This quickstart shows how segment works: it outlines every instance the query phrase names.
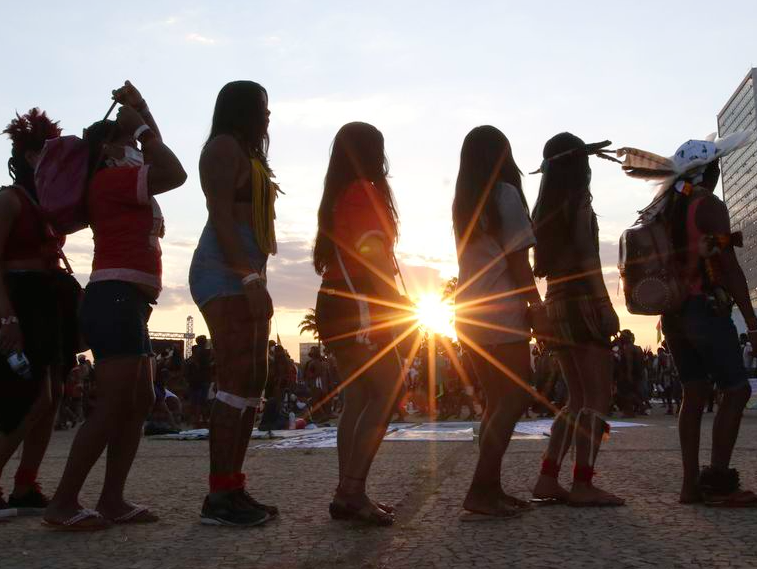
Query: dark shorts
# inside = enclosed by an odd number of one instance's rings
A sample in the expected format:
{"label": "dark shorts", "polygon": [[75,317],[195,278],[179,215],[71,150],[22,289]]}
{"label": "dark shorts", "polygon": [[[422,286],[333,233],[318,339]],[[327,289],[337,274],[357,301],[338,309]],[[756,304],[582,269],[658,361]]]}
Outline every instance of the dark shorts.
{"label": "dark shorts", "polygon": [[96,361],[113,357],[150,355],[152,351],[147,325],[152,311],[152,300],[135,285],[122,281],[101,281],[90,284],[86,287],[80,313],[81,328],[85,340],[92,351]]}
{"label": "dark shorts", "polygon": [[[381,346],[387,346],[393,339],[393,330],[389,328],[371,330],[365,339],[360,331],[379,325],[391,316],[388,310],[374,303],[363,302],[362,313],[358,299],[343,296],[352,294],[344,282],[324,282],[318,294],[315,312],[316,323],[321,341],[330,349],[353,348],[357,346],[364,346],[374,350]],[[355,281],[354,285],[359,294],[363,294],[369,297],[376,297],[368,283]]]}
{"label": "dark shorts", "polygon": [[681,383],[712,380],[722,390],[738,388],[748,383],[748,375],[744,367],[737,331],[730,316],[719,314],[709,306],[705,296],[695,296],[686,301],[680,311],[674,314],[665,314],[662,318],[662,329],[679,373]]}
{"label": "dark shorts", "polygon": [[49,274],[33,272],[14,272],[5,274],[4,278],[10,301],[19,320],[24,344],[24,353],[31,364],[32,380],[25,380],[17,376],[11,369],[7,362],[7,355],[0,356],[0,432],[9,433],[16,429],[30,410],[37,398],[50,365],[55,361],[58,352],[57,315],[52,279]]}

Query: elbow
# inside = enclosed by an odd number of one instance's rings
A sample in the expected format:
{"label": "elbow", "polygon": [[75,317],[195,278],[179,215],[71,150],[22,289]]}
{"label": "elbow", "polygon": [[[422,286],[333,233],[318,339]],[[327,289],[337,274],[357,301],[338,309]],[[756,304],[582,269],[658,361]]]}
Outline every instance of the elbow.
{"label": "elbow", "polygon": [[173,189],[177,188],[183,185],[186,181],[188,176],[186,172],[181,164],[177,162],[176,168],[171,180],[172,188]]}

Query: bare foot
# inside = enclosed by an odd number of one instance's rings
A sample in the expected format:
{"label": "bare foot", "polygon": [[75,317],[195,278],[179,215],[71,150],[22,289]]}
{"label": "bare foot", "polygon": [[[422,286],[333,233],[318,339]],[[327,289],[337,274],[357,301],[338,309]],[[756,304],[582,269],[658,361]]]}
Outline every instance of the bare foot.
{"label": "bare foot", "polygon": [[43,520],[50,523],[57,524],[61,524],[71,519],[84,509],[82,505],[77,502],[70,504],[56,504],[55,502],[51,502],[46,509],[43,515]]}
{"label": "bare foot", "polygon": [[479,488],[471,486],[463,503],[463,508],[468,511],[480,514],[503,517],[509,517],[516,514],[521,510],[530,508],[530,505],[518,499],[508,495],[499,487],[487,488]]}
{"label": "bare foot", "polygon": [[615,507],[625,505],[625,500],[590,484],[574,483],[568,501],[569,505],[580,507]]}
{"label": "bare foot", "polygon": [[682,487],[679,499],[679,503],[684,504],[694,504],[703,502],[703,496],[697,485],[692,487],[687,486]]}
{"label": "bare foot", "polygon": [[514,496],[508,494],[501,490],[500,499],[510,506],[522,510],[528,510],[533,508],[532,504],[526,501],[520,499]]}
{"label": "bare foot", "polygon": [[535,499],[542,500],[554,500],[567,501],[570,495],[570,492],[561,486],[556,478],[540,475],[534,488],[532,494]]}
{"label": "bare foot", "polygon": [[124,500],[121,500],[107,503],[101,500],[96,506],[96,510],[105,518],[111,520],[117,519],[133,511],[136,506]]}

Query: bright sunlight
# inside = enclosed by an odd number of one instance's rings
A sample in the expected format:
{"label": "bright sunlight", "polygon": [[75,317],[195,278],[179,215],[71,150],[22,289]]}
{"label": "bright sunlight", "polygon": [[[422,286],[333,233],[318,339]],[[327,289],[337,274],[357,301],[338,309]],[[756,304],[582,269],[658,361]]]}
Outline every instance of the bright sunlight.
{"label": "bright sunlight", "polygon": [[456,338],[454,324],[454,306],[450,299],[444,299],[440,293],[428,292],[420,295],[416,301],[415,312],[420,327],[427,332],[433,334],[439,334],[451,338]]}

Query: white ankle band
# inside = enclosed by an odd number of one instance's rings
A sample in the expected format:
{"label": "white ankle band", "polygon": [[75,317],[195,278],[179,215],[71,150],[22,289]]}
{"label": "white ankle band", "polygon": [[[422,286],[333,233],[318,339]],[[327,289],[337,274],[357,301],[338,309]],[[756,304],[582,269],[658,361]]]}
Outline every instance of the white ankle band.
{"label": "white ankle band", "polygon": [[259,404],[260,398],[245,398],[223,391],[218,391],[216,395],[217,400],[242,411],[249,407],[255,407]]}

